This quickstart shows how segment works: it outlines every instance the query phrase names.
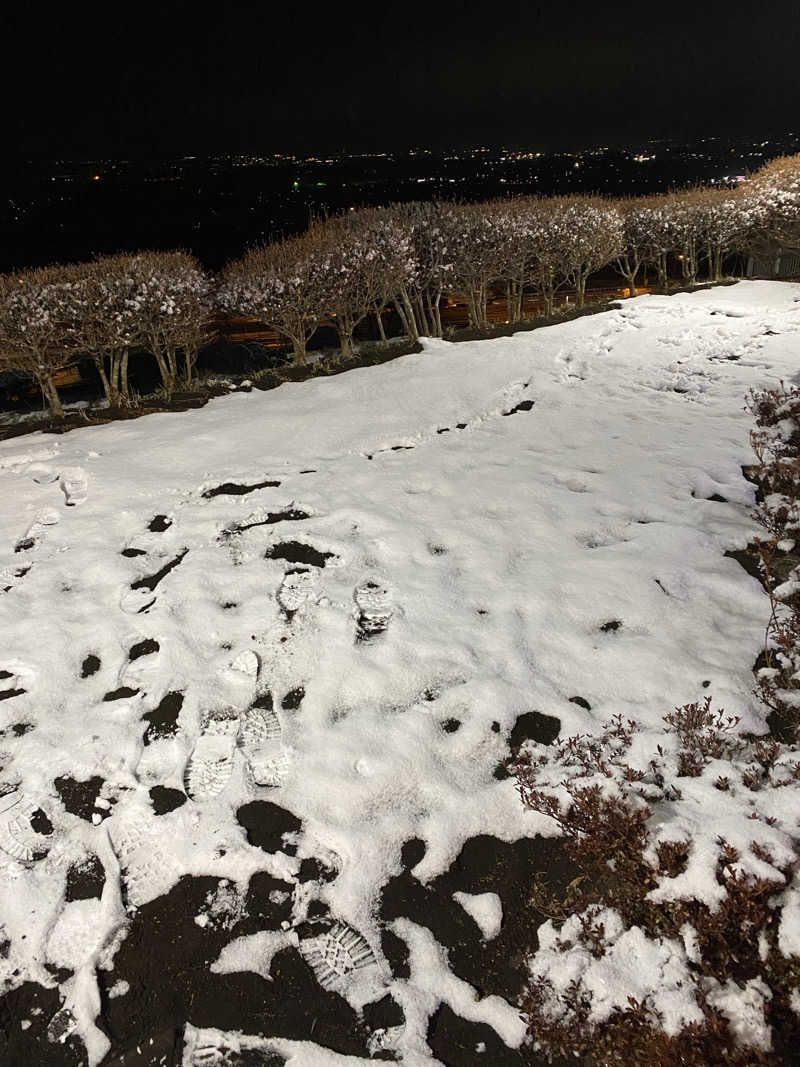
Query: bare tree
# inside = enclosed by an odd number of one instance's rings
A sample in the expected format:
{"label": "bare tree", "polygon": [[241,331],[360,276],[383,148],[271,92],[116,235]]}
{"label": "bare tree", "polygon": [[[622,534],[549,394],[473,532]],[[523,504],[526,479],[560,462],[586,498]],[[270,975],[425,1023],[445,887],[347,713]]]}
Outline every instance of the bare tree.
{"label": "bare tree", "polygon": [[140,253],[130,257],[125,266],[126,276],[131,279],[131,300],[137,319],[137,343],[155,357],[160,372],[163,387],[167,393],[173,392],[180,374],[179,357],[184,356],[183,379],[190,382],[198,350],[204,336],[210,335],[211,304],[211,283],[194,257],[182,251]]}
{"label": "bare tree", "polygon": [[632,197],[616,201],[615,206],[622,218],[623,230],[623,243],[622,250],[614,262],[615,269],[625,279],[631,297],[635,296],[636,279],[639,273],[654,257],[653,220],[655,205],[652,198]]}
{"label": "bare tree", "polygon": [[498,280],[505,283],[508,317],[512,323],[522,320],[525,287],[532,287],[543,299],[547,314],[552,313],[556,290],[563,281],[559,251],[553,239],[557,233],[553,228],[553,204],[548,198],[522,197],[508,201],[496,202],[494,209],[503,236],[497,262]]}
{"label": "bare tree", "polygon": [[697,187],[673,192],[667,196],[667,206],[670,230],[672,234],[672,251],[676,254],[681,264],[682,276],[689,286],[697,284],[701,251],[705,241],[706,215],[704,205],[707,190]]}
{"label": "bare tree", "polygon": [[295,362],[305,364],[307,342],[318,327],[329,299],[330,276],[328,254],[319,230],[313,230],[302,236],[251,249],[241,260],[229,264],[223,273],[217,296],[221,308],[254,317],[288,338],[293,346]]}
{"label": "bare tree", "polygon": [[506,251],[512,235],[512,219],[504,202],[491,201],[485,203],[461,206],[450,212],[451,245],[453,249],[452,281],[454,285],[466,293],[468,304],[469,324],[474,327],[488,328],[487,300],[491,283],[502,279],[507,259]]}
{"label": "bare tree", "polygon": [[440,305],[443,292],[452,279],[453,259],[452,239],[454,206],[437,202],[412,202],[392,205],[390,210],[394,231],[402,235],[403,254],[392,273],[399,286],[396,290],[393,302],[406,334],[414,341],[421,335],[442,336]]}
{"label": "bare tree", "polygon": [[781,249],[800,252],[800,155],[778,157],[756,172],[744,187],[742,194],[743,230],[740,236],[739,243],[743,250],[761,255],[775,254]]}
{"label": "bare tree", "polygon": [[611,203],[598,198],[570,197],[561,204],[562,226],[561,238],[564,250],[565,274],[568,282],[574,285],[576,292],[576,307],[584,308],[586,283],[589,276],[618,257],[624,246],[624,233],[622,216]]}
{"label": "bare tree", "polygon": [[564,206],[564,201],[556,198],[541,198],[531,203],[528,229],[525,237],[527,248],[527,273],[530,284],[542,299],[545,315],[550,316],[554,311],[556,294],[566,283],[569,268],[568,247],[569,240],[568,221]]}
{"label": "bare tree", "polygon": [[48,267],[4,276],[0,282],[0,366],[29,375],[37,381],[51,413],[54,417],[63,417],[63,406],[53,379],[56,373],[74,362],[77,353],[70,329],[70,300],[71,272],[69,268]]}
{"label": "bare tree", "polygon": [[[414,247],[412,230],[396,214],[394,207],[373,209],[363,209],[358,213],[364,227],[369,231],[370,239],[378,251],[378,267],[375,274],[375,286],[371,311],[375,317],[382,345],[388,344],[383,321],[383,315],[389,306],[396,303],[403,288],[409,286],[419,269]],[[441,336],[441,320],[438,299],[435,304],[437,336]]]}
{"label": "bare tree", "polygon": [[371,312],[376,314],[382,331],[380,316],[390,297],[395,296],[414,264],[409,236],[396,226],[385,211],[348,211],[312,228],[320,246],[320,271],[328,274],[324,289],[327,299],[325,310],[333,319],[339,336],[341,354],[344,358],[352,355],[354,330]]}
{"label": "bare tree", "polygon": [[77,270],[70,301],[70,315],[75,341],[80,350],[92,358],[101,381],[106,399],[112,408],[129,400],[128,375],[128,361],[131,348],[139,340],[140,314],[135,297],[135,273],[130,269],[134,257],[122,255],[100,257],[92,263],[81,265]]}
{"label": "bare tree", "polygon": [[705,243],[708,277],[709,282],[721,281],[722,277],[723,260],[736,246],[747,227],[744,196],[741,189],[706,189],[700,199],[700,208],[703,218],[703,235]]}

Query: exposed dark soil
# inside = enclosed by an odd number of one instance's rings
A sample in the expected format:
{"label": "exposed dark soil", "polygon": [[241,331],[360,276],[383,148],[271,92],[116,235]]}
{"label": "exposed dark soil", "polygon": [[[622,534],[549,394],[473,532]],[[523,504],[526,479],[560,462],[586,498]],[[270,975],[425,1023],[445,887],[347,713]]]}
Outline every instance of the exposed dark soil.
{"label": "exposed dark soil", "polygon": [[54,780],[55,787],[67,812],[68,812],[91,823],[93,814],[105,814],[97,809],[95,805],[105,779],[95,775],[84,781],[78,781],[68,776],[61,776]]}
{"label": "exposed dark soil", "polygon": [[[34,982],[26,982],[0,999],[0,1033],[2,1037],[2,1062],[5,1067],[85,1067],[87,1055],[80,1039],[74,1035],[61,1044],[53,1044],[47,1038],[47,1027],[61,1006],[61,998],[58,988],[48,989]],[[23,1030],[20,1023],[26,1019],[31,1025]]]}
{"label": "exposed dark soil", "polygon": [[184,694],[180,691],[171,691],[164,696],[156,708],[142,716],[142,720],[149,723],[142,738],[145,746],[159,739],[173,737],[178,732],[177,720],[184,701]]}
{"label": "exposed dark soil", "polygon": [[103,866],[98,856],[92,854],[82,863],[74,864],[68,869],[65,898],[66,903],[72,902],[70,901],[100,898],[105,882],[105,874]]}
{"label": "exposed dark soil", "polygon": [[[559,840],[533,838],[507,843],[485,834],[468,840],[449,871],[423,886],[410,871],[424,852],[424,845],[417,840],[408,843],[403,859],[407,869],[387,883],[382,894],[379,913],[382,920],[389,921],[403,917],[430,929],[437,941],[446,949],[451,969],[476,989],[480,996],[498,994],[514,1002],[523,988],[526,977],[525,954],[536,948],[535,930],[546,918],[530,906],[531,889],[536,875],[544,875],[555,890],[562,889],[578,874]],[[475,894],[490,892],[498,894],[503,905],[503,925],[497,936],[488,942],[484,940],[474,920],[451,897],[457,891]],[[494,1063],[500,1067],[505,1061],[483,1060],[484,1065]]]}
{"label": "exposed dark soil", "polygon": [[46,813],[41,809],[37,809],[30,818],[30,824],[32,829],[38,834],[48,836],[52,834],[53,828],[52,824]]}
{"label": "exposed dark soil", "polygon": [[159,642],[154,639],[145,639],[132,646],[129,652],[129,659],[132,661],[144,656],[156,653],[160,650]]}
{"label": "exposed dark soil", "polygon": [[[427,1033],[427,1042],[438,1061],[448,1067],[487,1067],[487,1064],[507,1067],[536,1067],[550,1063],[548,1059],[529,1048],[518,1050],[509,1049],[489,1025],[469,1021],[455,1014],[446,1003],[442,1003],[430,1018]],[[551,1061],[567,1065],[567,1061]]]}
{"label": "exposed dark soil", "polygon": [[714,502],[724,503],[728,503],[728,500],[719,494],[715,493],[707,497],[698,498],[693,490],[691,496],[698,499],[703,499]]}
{"label": "exposed dark soil", "polygon": [[158,571],[152,575],[138,580],[132,583],[130,587],[133,591],[143,588],[153,591],[164,578],[175,568],[179,565],[188,552],[188,547],[177,556],[166,564]]}
{"label": "exposed dark soil", "polygon": [[[360,1018],[338,994],[324,991],[297,950],[293,946],[275,954],[270,968],[271,982],[252,972],[217,974],[210,970],[225,945],[239,937],[265,930],[279,930],[291,917],[293,883],[259,871],[252,876],[242,897],[229,882],[213,877],[184,877],[170,892],[134,911],[110,971],[97,970],[102,1002],[98,1023],[112,1043],[103,1067],[180,1067],[184,1024],[314,1042],[344,1054],[369,1058],[367,1042],[372,1031],[403,1025],[402,1007],[388,993],[365,1007]],[[380,903],[380,919],[386,923],[403,916],[429,929],[446,951],[452,971],[474,986],[480,996],[499,994],[514,1003],[525,981],[524,951],[535,949],[535,928],[543,919],[527,902],[535,875],[545,874],[555,890],[561,889],[576,875],[559,842],[537,838],[508,843],[482,835],[467,842],[448,871],[424,886],[410,872],[425,855],[425,842],[412,838],[402,849],[403,872],[386,885]],[[6,1064],[83,1067],[86,1057],[76,1037],[57,1047],[47,1041],[46,1026],[60,1006],[57,993],[29,983],[0,1000],[0,1020],[10,1043]],[[543,1063],[529,1049],[509,1050],[489,1026],[468,1022],[443,1005],[431,1018],[427,1038],[440,1062],[454,1066],[502,1067]],[[302,822],[293,813],[267,801],[253,801],[236,811],[250,843],[271,853],[293,854]],[[499,894],[503,905],[503,926],[496,938],[485,942],[475,922],[452,898],[456,891]],[[67,900],[99,898],[105,875],[98,857],[92,855],[67,873]],[[401,937],[384,927],[381,944],[395,977],[408,977],[408,951]],[[338,877],[338,869],[315,857],[304,858],[297,881],[322,884]],[[313,900],[308,915],[330,922],[326,904]],[[153,803],[169,794],[186,799],[179,790],[151,789]],[[110,997],[110,989],[122,980],[130,987],[124,996]],[[226,1054],[225,1062],[242,1065],[251,1061]],[[300,936],[311,936],[316,926],[303,923]],[[21,1032],[20,1019],[35,1019],[32,1028]],[[260,1052],[251,1062],[264,1067],[265,1059]],[[371,1058],[392,1060],[389,1052]]]}
{"label": "exposed dark soil", "polygon": [[237,820],[246,832],[248,843],[261,848],[266,852],[273,853],[281,851],[289,855],[296,854],[296,845],[290,840],[285,840],[286,835],[290,837],[300,831],[302,823],[294,814],[270,801],[252,801],[237,810]]}
{"label": "exposed dark soil", "polygon": [[273,487],[279,487],[281,483],[275,480],[266,480],[262,482],[249,485],[227,482],[213,488],[204,491],[202,496],[207,499],[222,495],[245,495],[264,488]]}
{"label": "exposed dark soil", "polygon": [[588,711],[591,710],[591,705],[584,697],[580,696],[573,696],[568,698],[570,702],[579,706],[583,708]]}
{"label": "exposed dark soil", "polygon": [[157,785],[148,790],[155,815],[159,816],[170,812],[177,809],[187,802],[188,796],[180,790]]}
{"label": "exposed dark soil", "polygon": [[517,755],[523,743],[530,741],[545,745],[550,745],[557,739],[562,724],[558,718],[537,711],[522,713],[517,719],[511,733],[509,742],[512,753]]}
{"label": "exposed dark soil", "polygon": [[[323,991],[295,948],[284,949],[272,959],[270,982],[251,972],[216,974],[209,969],[225,945],[236,938],[265,929],[276,930],[291,917],[291,885],[259,872],[251,878],[244,904],[244,918],[208,922],[202,928],[193,920],[207,909],[209,901],[220,887],[220,879],[184,877],[170,893],[140,908],[133,917],[126,938],[116,956],[113,972],[99,971],[102,1006],[101,1021],[112,1042],[112,1056],[145,1044],[152,1033],[178,1036],[187,1020],[195,1026],[314,1041],[341,1053],[366,1057],[367,1030],[346,1002],[336,994]],[[129,983],[131,989],[124,997],[110,998],[107,991],[120,979]],[[181,1059],[164,1061],[179,1065]]]}
{"label": "exposed dark soil", "polygon": [[510,416],[517,413],[530,411],[534,407],[535,401],[531,400],[525,400],[516,405],[516,406],[508,411],[501,413],[505,417]]}
{"label": "exposed dark soil", "polygon": [[313,546],[295,541],[288,541],[279,543],[268,548],[265,554],[265,558],[272,559],[280,559],[293,564],[302,564],[321,568],[325,567],[328,559],[334,558],[334,553],[317,550]]}
{"label": "exposed dark soil", "polygon": [[301,705],[305,695],[305,691],[304,687],[300,686],[289,691],[284,697],[281,702],[281,707],[285,710],[297,710]]}
{"label": "exposed dark soil", "polygon": [[94,654],[88,654],[82,662],[81,673],[81,678],[85,679],[97,673],[101,666],[101,661],[99,657]]}
{"label": "exposed dark soil", "polygon": [[13,724],[7,729],[0,731],[0,737],[5,737],[9,729],[15,737],[21,737],[28,733],[34,729],[34,724],[27,722],[18,722]]}
{"label": "exposed dark soil", "polygon": [[16,689],[12,688],[13,689],[0,690],[0,701],[10,699],[22,695],[27,691],[23,688]]}
{"label": "exposed dark soil", "polygon": [[124,686],[109,692],[104,695],[103,700],[107,702],[133,697],[139,693],[140,690]]}
{"label": "exposed dark soil", "polygon": [[337,877],[339,872],[336,868],[329,866],[317,857],[306,857],[301,862],[298,874],[298,882],[305,883],[311,881],[320,883],[329,882],[333,880]]}
{"label": "exposed dark soil", "polygon": [[256,527],[271,525],[283,521],[300,521],[308,519],[310,515],[299,509],[290,508],[283,511],[272,513],[268,513],[265,518],[252,522],[240,524],[235,524],[225,529],[224,534],[230,536],[237,534]]}
{"label": "exposed dark soil", "polygon": [[[560,732],[561,724],[559,718],[536,711],[521,714],[516,720],[509,737],[509,744],[512,759],[516,759],[519,754],[521,747],[526,741],[532,741],[538,744],[549,745],[554,742]],[[494,776],[496,780],[505,780],[511,776],[507,761],[502,761],[495,767]],[[492,732],[500,732],[500,723],[492,723]]]}

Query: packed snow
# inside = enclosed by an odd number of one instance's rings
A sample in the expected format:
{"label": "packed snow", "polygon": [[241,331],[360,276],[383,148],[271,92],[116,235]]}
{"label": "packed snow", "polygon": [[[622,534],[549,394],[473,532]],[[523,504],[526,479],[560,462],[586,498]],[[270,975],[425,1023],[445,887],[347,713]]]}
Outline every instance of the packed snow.
{"label": "packed snow", "polygon": [[461,892],[455,892],[453,897],[475,921],[485,939],[492,939],[500,931],[502,924],[502,903],[498,894],[492,893],[473,894]]}
{"label": "packed snow", "polygon": [[[401,846],[414,837],[426,843],[412,876],[424,884],[449,869],[465,842],[482,833],[508,842],[558,832],[552,821],[523,809],[513,780],[494,776],[518,716],[534,709],[561,721],[561,735],[592,731],[618,712],[654,732],[671,709],[708,693],[749,731],[764,733],[764,712],[753,696],[752,664],[763,640],[768,605],[758,584],[725,551],[742,549],[759,529],[750,515],[754,492],[740,468],[752,462],[745,392],[799,379],[800,284],[744,282],[688,295],[641,296],[605,313],[503,339],[457,344],[426,339],[421,353],[338,376],[223,397],[200,409],[0,443],[0,930],[2,990],[30,981],[53,987],[60,967],[64,1017],[98,1064],[107,1052],[96,973],[111,972],[133,908],[143,908],[189,874],[227,880],[195,925],[234,928],[249,879],[259,871],[294,887],[287,927],[232,939],[211,967],[226,974],[249,968],[268,982],[274,953],[299,941],[294,929],[309,917],[309,883],[297,875],[311,858],[333,873],[315,887],[335,925],[314,944],[300,937],[300,952],[323,989],[333,989],[357,1011],[390,991],[405,1012],[405,1025],[385,1029],[382,1047],[402,1050],[409,1064],[432,1062],[425,1026],[439,1003],[491,1027],[509,1048],[518,1048],[525,1033],[515,1007],[495,995],[480,996],[448,967],[447,954],[426,929],[399,918],[392,930],[409,945],[411,977],[396,978],[382,952],[377,906],[381,888],[401,871]],[[596,977],[606,1010],[625,1001],[625,981],[664,974],[669,1024],[693,1011],[679,992],[683,957],[673,943],[644,946],[628,931]],[[237,810],[266,799],[297,818],[273,848],[249,843]],[[456,894],[451,907],[466,910],[489,940],[505,920],[501,894]],[[106,877],[101,896],[64,903],[67,870],[98,856]],[[269,1045],[295,1065],[360,1061],[282,1039]],[[81,815],[68,811],[55,780],[98,781],[94,803]],[[175,809],[156,815],[152,789],[189,795]],[[687,874],[694,892],[713,889],[697,854]],[[797,929],[786,929],[783,940],[796,948]]]}

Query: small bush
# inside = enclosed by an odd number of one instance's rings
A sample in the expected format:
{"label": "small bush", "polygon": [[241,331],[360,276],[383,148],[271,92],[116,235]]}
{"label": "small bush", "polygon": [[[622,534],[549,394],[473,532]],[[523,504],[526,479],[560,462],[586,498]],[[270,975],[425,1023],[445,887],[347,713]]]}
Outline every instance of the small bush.
{"label": "small bush", "polygon": [[[775,817],[772,796],[778,787],[798,788],[798,766],[790,748],[771,739],[747,739],[735,734],[736,719],[712,708],[708,699],[678,708],[666,716],[660,744],[654,737],[647,765],[631,766],[630,751],[648,752],[638,724],[617,718],[605,724],[599,737],[569,737],[553,749],[526,747],[512,766],[525,807],[555,821],[564,835],[567,851],[582,872],[560,899],[537,883],[532,906],[551,917],[538,931],[538,949],[530,954],[531,981],[520,1004],[532,1039],[549,1056],[578,1054],[595,1063],[690,1065],[778,1063],[800,1025],[791,1003],[800,975],[800,959],[782,950],[781,931],[789,884],[797,863],[795,819]],[[630,968],[630,987],[614,989],[626,980],[625,966]],[[788,798],[781,811],[795,810]]]}

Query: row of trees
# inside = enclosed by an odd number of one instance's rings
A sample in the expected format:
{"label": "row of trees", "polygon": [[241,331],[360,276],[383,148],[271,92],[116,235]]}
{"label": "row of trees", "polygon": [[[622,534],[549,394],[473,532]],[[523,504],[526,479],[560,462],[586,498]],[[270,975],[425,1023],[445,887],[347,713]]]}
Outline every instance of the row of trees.
{"label": "row of trees", "polygon": [[253,317],[288,338],[298,363],[305,362],[308,340],[321,324],[332,321],[338,332],[342,356],[351,355],[355,330],[370,315],[385,343],[385,314],[394,310],[407,337],[442,336],[441,303],[445,294],[463,294],[472,327],[488,326],[487,303],[492,293],[505,293],[510,323],[522,321],[525,294],[537,296],[546,314],[552,314],[559,290],[574,289],[576,306],[583,307],[588,277],[611,264],[633,294],[639,277],[653,271],[660,286],[667,286],[669,256],[678,257],[686,284],[696,284],[703,268],[708,281],[719,281],[728,255],[779,246],[800,249],[800,156],[774,160],[736,190],[698,188],[656,196],[614,200],[591,196],[525,197],[474,204],[419,202],[356,210],[313,223],[303,235],[254,248],[212,280],[193,257],[183,252],[104,256],[91,263],[46,268],[0,277],[0,368],[21,371],[37,379],[54,415],[62,412],[53,374],[77,358],[93,359],[110,406],[129,402],[128,365],[132,352],[154,357],[166,392],[191,383],[199,350],[212,339],[215,309]]}
{"label": "row of trees", "polygon": [[94,362],[109,406],[117,406],[129,399],[128,368],[131,352],[149,352],[156,361],[165,391],[172,392],[179,380],[190,383],[198,354],[209,338],[209,314],[212,303],[212,283],[193,257],[181,252],[103,256],[90,263],[42,268],[17,275],[0,276],[0,368],[25,373],[37,381],[53,415],[64,414],[53,379],[57,373],[78,359],[90,358]]}

